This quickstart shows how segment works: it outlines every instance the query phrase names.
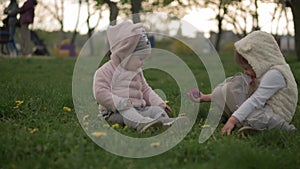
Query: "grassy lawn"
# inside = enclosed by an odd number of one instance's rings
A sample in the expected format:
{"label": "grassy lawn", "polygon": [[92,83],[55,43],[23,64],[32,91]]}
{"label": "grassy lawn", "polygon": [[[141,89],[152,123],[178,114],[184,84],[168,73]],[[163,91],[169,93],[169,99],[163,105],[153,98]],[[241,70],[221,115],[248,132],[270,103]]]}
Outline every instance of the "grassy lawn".
{"label": "grassy lawn", "polygon": [[[37,168],[81,168],[116,169],[122,168],[135,169],[162,169],[174,168],[235,169],[247,168],[256,169],[300,169],[300,132],[290,133],[279,131],[266,131],[245,136],[239,135],[235,132],[230,136],[220,136],[221,123],[211,138],[203,144],[198,144],[198,139],[202,125],[210,104],[204,103],[201,107],[196,123],[185,139],[172,149],[160,155],[148,158],[140,159],[121,157],[107,152],[98,146],[88,137],[79,124],[73,105],[72,94],[72,77],[75,59],[50,58],[10,59],[0,57],[0,164],[0,168],[26,168],[30,169]],[[156,71],[146,71],[145,75],[153,89],[159,87],[168,94],[169,104],[175,112],[179,109],[178,105],[177,86],[173,83],[171,78],[159,78]],[[200,73],[205,70],[203,66],[196,64],[187,57],[186,61],[192,69],[202,90],[206,92],[211,91],[207,76]],[[240,70],[233,62],[232,54],[225,54],[221,57],[227,77]],[[298,84],[300,84],[300,65],[292,55],[287,58],[291,66]],[[300,129],[300,103],[298,103],[297,111],[293,120],[293,124]],[[129,136],[135,133],[131,130],[118,129]],[[72,111],[63,108],[68,106]]]}

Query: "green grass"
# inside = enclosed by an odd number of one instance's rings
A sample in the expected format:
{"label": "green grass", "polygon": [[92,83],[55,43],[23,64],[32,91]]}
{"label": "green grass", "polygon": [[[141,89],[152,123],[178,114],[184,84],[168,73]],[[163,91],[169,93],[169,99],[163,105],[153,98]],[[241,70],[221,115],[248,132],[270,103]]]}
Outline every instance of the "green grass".
{"label": "green grass", "polygon": [[[202,124],[210,104],[203,103],[196,123],[185,139],[172,149],[160,155],[143,159],[134,159],[117,156],[105,151],[94,143],[84,132],[79,123],[73,108],[72,95],[72,76],[75,60],[58,58],[44,58],[16,59],[0,58],[0,168],[89,168],[110,169],[119,168],[138,169],[142,168],[157,169],[180,168],[229,169],[249,168],[254,169],[284,168],[291,169],[300,169],[300,132],[290,133],[279,131],[266,131],[246,136],[239,135],[235,132],[230,136],[221,136],[220,132],[221,124],[211,138],[203,144],[198,144],[198,138],[201,131],[200,125]],[[177,86],[173,84],[173,79],[166,75],[162,78],[156,75],[157,71],[146,71],[145,75],[154,88],[158,87],[166,93],[174,112],[178,111],[178,99]],[[210,85],[206,74],[201,72],[205,71],[204,67],[195,64],[188,56],[185,61],[195,70],[193,72],[197,78],[199,86],[206,92],[210,92]],[[231,54],[226,54],[221,57],[227,76],[231,75],[240,70],[233,62]],[[300,85],[300,63],[295,61],[293,55],[287,58],[295,75],[296,80]],[[298,102],[297,112],[294,117],[293,124],[300,129],[300,107]],[[136,136],[132,130],[119,129],[122,133]],[[71,112],[63,111],[64,106],[72,108]],[[16,100],[25,101],[16,108]]]}

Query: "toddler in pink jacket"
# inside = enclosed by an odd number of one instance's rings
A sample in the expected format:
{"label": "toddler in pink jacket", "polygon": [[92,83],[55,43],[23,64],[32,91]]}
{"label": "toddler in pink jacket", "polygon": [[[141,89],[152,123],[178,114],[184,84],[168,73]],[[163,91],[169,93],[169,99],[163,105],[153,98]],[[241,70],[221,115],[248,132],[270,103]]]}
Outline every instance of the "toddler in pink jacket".
{"label": "toddler in pink jacket", "polygon": [[99,104],[100,116],[112,123],[116,123],[123,124],[138,131],[142,132],[151,126],[156,125],[171,125],[175,120],[174,118],[170,118],[164,110],[171,111],[171,110],[165,103],[152,89],[147,83],[145,79],[141,68],[145,59],[151,54],[151,45],[148,39],[145,31],[146,29],[142,23],[134,24],[128,21],[125,21],[115,26],[109,26],[107,30],[107,35],[110,47],[111,55],[111,59],[97,70],[94,75],[93,90],[95,98]]}

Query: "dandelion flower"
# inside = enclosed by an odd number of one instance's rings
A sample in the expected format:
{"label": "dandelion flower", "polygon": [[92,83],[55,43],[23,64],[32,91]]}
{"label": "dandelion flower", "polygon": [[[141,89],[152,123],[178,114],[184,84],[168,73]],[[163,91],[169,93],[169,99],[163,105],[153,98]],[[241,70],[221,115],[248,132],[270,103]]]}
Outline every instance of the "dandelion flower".
{"label": "dandelion flower", "polygon": [[185,113],[181,112],[183,113],[179,113],[178,115],[179,117],[184,116],[187,114]]}
{"label": "dandelion flower", "polygon": [[108,135],[104,132],[94,132],[93,131],[92,136],[98,137],[104,136]]}
{"label": "dandelion flower", "polygon": [[67,112],[70,112],[72,109],[68,107],[64,106],[66,107],[63,107],[63,110]]}
{"label": "dandelion flower", "polygon": [[149,145],[152,147],[159,147],[160,146],[160,142],[154,142]]}
{"label": "dandelion flower", "polygon": [[170,101],[169,100],[165,100],[165,102],[167,105]]}
{"label": "dandelion flower", "polygon": [[105,128],[109,128],[111,126],[108,124],[103,124],[103,126],[101,127]]}
{"label": "dandelion flower", "polygon": [[17,106],[13,107],[14,109],[18,109],[20,105],[22,105],[24,102],[25,101],[17,100],[15,101],[16,105]]}
{"label": "dandelion flower", "polygon": [[20,105],[24,103],[25,102],[21,100],[17,100],[14,102],[18,105]]}
{"label": "dandelion flower", "polygon": [[90,115],[86,115],[83,117],[83,121],[87,121],[86,120],[89,116]]}
{"label": "dandelion flower", "polygon": [[120,125],[117,123],[116,123],[112,125],[112,128],[116,129],[120,128]]}
{"label": "dandelion flower", "polygon": [[32,134],[36,133],[38,130],[38,128],[32,128],[34,129],[30,128],[29,127],[29,132]]}
{"label": "dandelion flower", "polygon": [[210,125],[202,125],[201,128],[210,128]]}

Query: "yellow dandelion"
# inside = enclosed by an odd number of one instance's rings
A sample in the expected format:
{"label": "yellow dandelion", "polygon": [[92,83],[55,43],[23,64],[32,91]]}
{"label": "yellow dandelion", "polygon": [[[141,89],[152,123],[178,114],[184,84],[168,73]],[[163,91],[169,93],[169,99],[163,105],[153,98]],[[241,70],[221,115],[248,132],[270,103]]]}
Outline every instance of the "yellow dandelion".
{"label": "yellow dandelion", "polygon": [[64,106],[66,107],[63,107],[63,110],[67,112],[70,112],[72,109],[68,107]]}
{"label": "yellow dandelion", "polygon": [[20,105],[24,103],[25,102],[21,100],[17,100],[14,102],[18,105]]}
{"label": "yellow dandelion", "polygon": [[20,105],[21,105],[25,102],[21,100],[17,100],[15,101],[16,105],[16,106],[12,108],[17,109],[18,109]]}
{"label": "yellow dandelion", "polygon": [[167,105],[170,101],[169,100],[165,100],[165,102]]}
{"label": "yellow dandelion", "polygon": [[105,128],[109,128],[111,126],[108,124],[103,124],[103,126],[101,127]]}
{"label": "yellow dandelion", "polygon": [[86,120],[89,116],[90,115],[86,115],[83,117],[83,121],[87,121]]}
{"label": "yellow dandelion", "polygon": [[149,145],[152,147],[159,147],[160,146],[160,142],[154,142]]}
{"label": "yellow dandelion", "polygon": [[92,136],[98,137],[104,136],[108,135],[104,132],[94,132],[93,131]]}
{"label": "yellow dandelion", "polygon": [[29,132],[32,134],[36,133],[37,131],[38,133],[38,128],[32,128],[34,129],[30,128],[29,127]]}
{"label": "yellow dandelion", "polygon": [[120,125],[117,123],[116,123],[112,125],[112,128],[116,129],[120,128]]}
{"label": "yellow dandelion", "polygon": [[179,117],[184,116],[186,116],[186,113],[182,113],[184,112],[178,114]]}
{"label": "yellow dandelion", "polygon": [[202,125],[201,128],[210,128],[210,125]]}

